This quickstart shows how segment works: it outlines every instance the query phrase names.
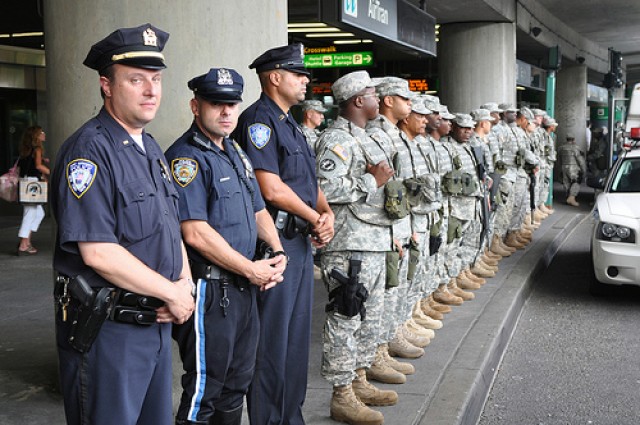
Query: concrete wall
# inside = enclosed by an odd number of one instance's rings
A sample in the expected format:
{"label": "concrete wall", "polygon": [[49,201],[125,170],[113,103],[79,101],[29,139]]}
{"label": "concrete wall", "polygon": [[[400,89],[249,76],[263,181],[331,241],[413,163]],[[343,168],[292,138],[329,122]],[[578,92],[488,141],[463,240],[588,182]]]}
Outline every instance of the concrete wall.
{"label": "concrete wall", "polygon": [[507,102],[515,104],[516,98],[516,47],[515,26],[511,23],[468,23],[466,24],[447,24],[440,27],[440,42],[438,48],[438,62],[440,78],[440,95],[442,103],[446,104],[452,112],[468,112],[487,102]]}
{"label": "concrete wall", "polygon": [[133,27],[149,22],[171,34],[164,52],[168,67],[163,74],[163,95],[161,107],[155,119],[147,128],[165,149],[191,124],[192,116],[187,103],[192,94],[185,85],[190,78],[206,72],[209,68],[222,66],[234,68],[242,74],[246,83],[244,106],[251,104],[259,96],[259,85],[255,72],[248,69],[248,64],[267,48],[287,44],[287,0],[266,0],[233,2],[222,0],[57,0],[44,3],[45,12],[47,80],[49,113],[49,129],[48,133],[50,153],[55,153],[62,142],[88,119],[96,114],[102,105],[99,89],[97,73],[81,64],[92,45],[119,27]]}

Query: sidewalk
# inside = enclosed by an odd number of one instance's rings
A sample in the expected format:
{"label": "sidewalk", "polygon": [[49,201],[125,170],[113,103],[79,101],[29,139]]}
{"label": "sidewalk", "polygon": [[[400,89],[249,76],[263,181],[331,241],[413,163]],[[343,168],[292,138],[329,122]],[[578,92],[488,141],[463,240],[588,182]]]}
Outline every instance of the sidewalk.
{"label": "sidewalk", "polygon": [[[397,391],[400,397],[397,406],[381,407],[387,425],[434,425],[475,424],[481,411],[496,368],[536,276],[548,265],[565,237],[588,212],[592,195],[591,191],[581,194],[581,207],[575,209],[556,201],[556,213],[547,218],[535,233],[533,242],[525,249],[501,261],[499,274],[480,289],[475,291],[476,297],[445,316],[443,328],[437,331],[423,358],[412,361],[417,371],[402,385],[380,385]],[[51,261],[54,235],[52,220],[48,217],[32,240],[40,252],[34,257],[17,257],[15,253],[20,217],[1,217],[0,222],[0,312],[0,423],[8,425],[65,424],[62,399],[57,387],[57,366],[53,322]],[[329,418],[330,385],[320,376],[321,340],[326,292],[322,283],[316,281],[312,341],[307,399],[304,410],[307,425],[337,424]],[[177,353],[174,360],[174,401],[179,395],[179,374],[181,370]]]}

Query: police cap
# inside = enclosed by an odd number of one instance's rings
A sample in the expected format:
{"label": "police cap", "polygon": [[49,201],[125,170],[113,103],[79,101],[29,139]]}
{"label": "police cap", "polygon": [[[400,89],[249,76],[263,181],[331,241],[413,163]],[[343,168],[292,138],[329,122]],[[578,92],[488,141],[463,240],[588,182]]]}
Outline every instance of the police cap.
{"label": "police cap", "polygon": [[257,73],[270,70],[281,69],[300,74],[309,75],[311,74],[307,71],[304,65],[304,49],[302,43],[296,43],[289,45],[273,48],[268,50],[255,59],[249,66],[250,69],[255,69]]}
{"label": "police cap", "polygon": [[132,28],[122,28],[115,31],[102,40],[93,45],[83,63],[88,67],[100,71],[113,64],[121,64],[141,68],[158,70],[166,68],[162,51],[169,37],[169,34],[150,24],[146,24]]}
{"label": "police cap", "polygon": [[192,79],[188,82],[188,87],[193,91],[195,95],[211,102],[230,103],[237,103],[242,101],[242,97],[244,83],[241,75],[233,69],[227,68],[211,68],[207,73],[196,77]]}

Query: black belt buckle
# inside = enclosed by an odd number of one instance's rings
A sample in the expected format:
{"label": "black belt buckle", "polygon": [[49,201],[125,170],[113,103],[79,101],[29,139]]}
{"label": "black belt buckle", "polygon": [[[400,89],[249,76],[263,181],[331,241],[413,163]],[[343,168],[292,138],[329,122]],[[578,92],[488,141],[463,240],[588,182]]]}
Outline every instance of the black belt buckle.
{"label": "black belt buckle", "polygon": [[137,310],[129,308],[125,306],[115,306],[113,313],[113,320],[119,322],[133,324],[143,325],[147,326],[156,323],[157,315],[155,311],[145,310]]}

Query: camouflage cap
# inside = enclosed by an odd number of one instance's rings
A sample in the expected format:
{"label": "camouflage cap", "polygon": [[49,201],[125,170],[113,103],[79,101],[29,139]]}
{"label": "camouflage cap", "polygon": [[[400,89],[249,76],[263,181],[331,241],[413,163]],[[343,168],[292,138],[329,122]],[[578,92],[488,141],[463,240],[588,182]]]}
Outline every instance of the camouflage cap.
{"label": "camouflage cap", "polygon": [[476,122],[472,119],[471,115],[467,114],[457,113],[454,118],[453,121],[457,126],[467,128],[475,128],[475,126]]}
{"label": "camouflage cap", "polygon": [[411,104],[412,111],[418,114],[425,115],[431,114],[434,112],[433,111],[427,108],[424,103],[422,99],[418,97],[417,97],[412,100],[412,106]]}
{"label": "camouflage cap", "polygon": [[349,99],[364,89],[370,87],[375,87],[379,83],[371,79],[367,71],[356,71],[344,75],[335,81],[331,88],[337,104],[341,103]]}
{"label": "camouflage cap", "polygon": [[508,103],[502,103],[498,105],[498,108],[503,110],[505,112],[518,112],[519,110],[519,109],[514,107],[512,104]]}
{"label": "camouflage cap", "polygon": [[519,115],[524,117],[526,119],[531,122],[535,120],[535,117],[533,113],[530,109],[526,107],[522,107],[519,112]]}
{"label": "camouflage cap", "polygon": [[481,109],[485,109],[490,111],[491,113],[495,112],[500,113],[504,112],[503,109],[500,108],[497,103],[493,102],[489,102],[480,106]]}
{"label": "camouflage cap", "polygon": [[451,120],[455,118],[455,115],[451,114],[448,110],[448,107],[445,105],[438,105],[441,118],[448,120]]}
{"label": "camouflage cap", "polygon": [[480,108],[482,109],[478,109],[471,111],[471,118],[477,122],[480,121],[491,121],[493,118],[490,113],[489,109],[484,109]]}
{"label": "camouflage cap", "polygon": [[557,121],[553,118],[547,116],[543,119],[543,123],[542,123],[544,127],[558,126],[558,125]]}
{"label": "camouflage cap", "polygon": [[416,96],[409,89],[409,85],[407,80],[401,78],[395,77],[384,77],[381,82],[376,88],[377,95],[381,97],[386,96],[398,96],[402,97],[406,99],[412,99]]}
{"label": "camouflage cap", "polygon": [[537,108],[533,108],[532,111],[535,117],[536,116],[545,116],[547,115],[545,111]]}
{"label": "camouflage cap", "polygon": [[440,101],[439,97],[431,95],[421,95],[421,98],[427,108],[432,110],[433,111],[439,111],[440,109]]}
{"label": "camouflage cap", "polygon": [[301,105],[303,111],[312,110],[322,113],[326,112],[327,110],[324,106],[323,102],[319,100],[304,100]]}

